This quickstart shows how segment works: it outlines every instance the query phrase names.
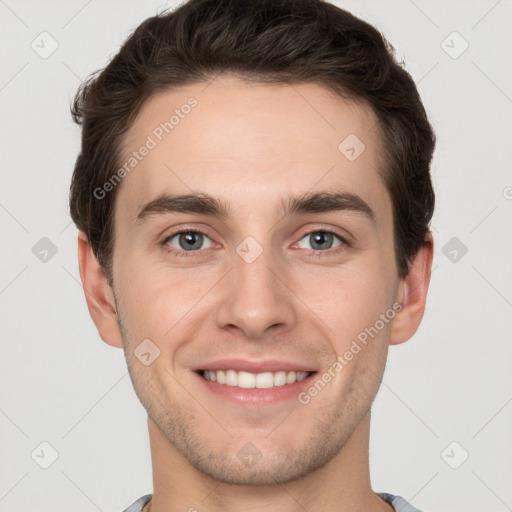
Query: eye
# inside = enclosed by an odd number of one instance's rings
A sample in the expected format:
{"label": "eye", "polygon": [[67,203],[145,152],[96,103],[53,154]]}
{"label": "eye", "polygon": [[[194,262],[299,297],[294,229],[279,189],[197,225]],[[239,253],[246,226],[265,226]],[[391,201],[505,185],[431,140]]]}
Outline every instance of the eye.
{"label": "eye", "polygon": [[[195,256],[203,249],[211,248],[213,244],[208,236],[201,231],[189,229],[182,230],[168,235],[161,243],[168,252],[180,257]],[[321,256],[325,253],[332,254],[351,246],[344,237],[328,229],[322,229],[307,233],[300,241],[294,244],[300,248],[312,250],[316,256]],[[305,241],[307,246],[303,247],[300,245]],[[328,249],[336,249],[331,251]]]}
{"label": "eye", "polygon": [[[318,230],[307,233],[298,243],[299,245],[304,239],[310,247],[301,247],[303,248],[310,249],[316,251],[323,251],[341,246],[342,245],[348,245],[347,241],[340,235],[331,231],[327,230]],[[336,242],[336,238],[338,239],[338,243],[335,245],[332,244]]]}
{"label": "eye", "polygon": [[[193,252],[197,251],[201,249],[210,248],[212,245],[210,240],[205,233],[199,231],[189,230],[183,230],[169,235],[163,242],[164,246],[173,248],[172,252],[180,253],[180,251]],[[207,245],[203,246],[206,239],[208,241]]]}

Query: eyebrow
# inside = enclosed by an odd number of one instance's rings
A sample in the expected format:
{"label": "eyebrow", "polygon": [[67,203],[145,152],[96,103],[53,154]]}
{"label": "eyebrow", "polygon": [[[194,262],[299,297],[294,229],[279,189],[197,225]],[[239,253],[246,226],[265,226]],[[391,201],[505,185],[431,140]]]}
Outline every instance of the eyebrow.
{"label": "eyebrow", "polygon": [[[375,213],[367,203],[359,196],[353,193],[343,192],[322,191],[314,193],[306,193],[297,197],[287,197],[281,201],[281,212],[283,216],[301,213],[325,213],[339,211],[349,211],[358,213],[363,215],[373,222],[376,220]],[[143,224],[149,217],[163,215],[171,213],[190,213],[201,214],[224,219],[229,217],[229,205],[207,194],[198,193],[181,195],[162,194],[142,207],[136,217],[136,224]]]}

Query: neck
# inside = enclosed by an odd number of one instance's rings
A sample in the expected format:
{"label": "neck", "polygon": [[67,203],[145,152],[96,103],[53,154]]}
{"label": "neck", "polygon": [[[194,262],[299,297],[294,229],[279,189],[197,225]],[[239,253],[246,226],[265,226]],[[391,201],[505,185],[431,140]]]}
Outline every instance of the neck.
{"label": "neck", "polygon": [[154,422],[148,417],[153,473],[154,495],[148,507],[144,509],[153,512],[203,511],[214,512],[264,511],[283,512],[295,512],[304,510],[350,512],[356,510],[392,512],[393,508],[373,492],[370,485],[368,451],[369,441],[370,411],[357,426],[351,437],[335,457],[323,466],[303,477],[295,480],[276,484],[255,486],[233,485],[217,481],[193,467],[168,441]]}

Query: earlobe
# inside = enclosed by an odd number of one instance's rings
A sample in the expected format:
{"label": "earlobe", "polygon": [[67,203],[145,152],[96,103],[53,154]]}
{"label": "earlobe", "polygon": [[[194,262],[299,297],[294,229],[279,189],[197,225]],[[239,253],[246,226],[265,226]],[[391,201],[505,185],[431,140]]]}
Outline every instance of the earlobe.
{"label": "earlobe", "polygon": [[112,346],[121,348],[123,346],[113,292],[108,283],[107,277],[99,264],[85,233],[79,230],[78,241],[78,247],[79,269],[88,309],[92,319],[95,324],[99,334],[103,341]]}
{"label": "earlobe", "polygon": [[425,243],[415,256],[408,273],[401,281],[396,299],[402,304],[402,309],[396,315],[391,325],[390,344],[393,345],[402,343],[410,339],[418,329],[424,314],[427,294],[430,282],[431,271],[433,255],[433,240],[430,235],[426,238]]}

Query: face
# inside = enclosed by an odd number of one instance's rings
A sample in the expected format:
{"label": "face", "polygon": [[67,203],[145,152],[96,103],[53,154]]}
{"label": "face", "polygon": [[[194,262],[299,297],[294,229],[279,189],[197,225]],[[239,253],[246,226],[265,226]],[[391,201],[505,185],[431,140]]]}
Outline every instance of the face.
{"label": "face", "polygon": [[344,100],[316,84],[276,85],[249,84],[234,77],[222,76],[212,82],[190,85],[155,95],[143,106],[124,141],[123,163],[134,157],[138,160],[119,186],[115,210],[114,291],[125,351],[134,387],[152,422],[174,451],[204,473],[222,481],[240,484],[271,484],[303,476],[335,459],[369,409],[382,379],[399,281],[393,245],[392,206],[382,178],[377,120],[369,107]]}

